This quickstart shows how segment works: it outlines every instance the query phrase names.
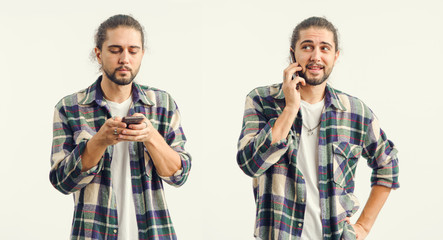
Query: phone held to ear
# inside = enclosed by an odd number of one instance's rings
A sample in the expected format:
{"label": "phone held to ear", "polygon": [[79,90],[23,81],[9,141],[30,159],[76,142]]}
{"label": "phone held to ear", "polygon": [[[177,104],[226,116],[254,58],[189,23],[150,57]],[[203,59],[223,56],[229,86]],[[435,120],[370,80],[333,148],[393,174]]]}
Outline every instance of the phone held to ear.
{"label": "phone held to ear", "polygon": [[[296,61],[294,52],[292,48],[290,48],[290,52],[292,61],[292,63],[295,63]],[[293,75],[292,79],[296,78],[297,76],[298,78],[298,72],[295,72]],[[297,83],[296,90],[299,90],[300,86],[300,83]]]}

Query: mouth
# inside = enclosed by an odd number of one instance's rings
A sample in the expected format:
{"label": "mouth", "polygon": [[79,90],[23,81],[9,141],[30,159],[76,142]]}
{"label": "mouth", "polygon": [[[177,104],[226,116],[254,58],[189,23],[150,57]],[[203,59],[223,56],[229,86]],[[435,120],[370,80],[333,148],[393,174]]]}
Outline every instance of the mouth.
{"label": "mouth", "polygon": [[132,70],[128,67],[123,66],[119,67],[116,69],[116,71],[121,72],[129,72]]}
{"label": "mouth", "polygon": [[323,69],[326,67],[320,64],[308,64],[306,68],[307,68],[308,72],[309,72],[316,75],[323,71]]}

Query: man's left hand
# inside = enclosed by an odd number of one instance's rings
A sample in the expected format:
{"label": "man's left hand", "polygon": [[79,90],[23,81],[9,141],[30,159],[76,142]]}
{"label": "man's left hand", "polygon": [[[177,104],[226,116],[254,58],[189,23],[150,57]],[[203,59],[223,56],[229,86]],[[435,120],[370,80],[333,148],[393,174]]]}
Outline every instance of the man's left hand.
{"label": "man's left hand", "polygon": [[356,224],[352,224],[352,226],[354,229],[356,233],[357,239],[358,240],[363,240],[367,237],[368,233],[363,227],[361,224],[357,223]]}
{"label": "man's left hand", "polygon": [[136,113],[132,116],[143,116],[144,120],[139,124],[129,124],[128,129],[124,129],[120,134],[119,139],[126,141],[148,142],[152,137],[154,133],[155,134],[156,130],[152,125],[150,121],[142,114],[138,113]]}

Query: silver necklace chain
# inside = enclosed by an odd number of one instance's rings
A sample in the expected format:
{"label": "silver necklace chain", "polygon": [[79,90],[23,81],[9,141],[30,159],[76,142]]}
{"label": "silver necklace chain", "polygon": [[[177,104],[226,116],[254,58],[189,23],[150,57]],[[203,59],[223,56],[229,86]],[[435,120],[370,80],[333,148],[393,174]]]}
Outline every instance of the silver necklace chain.
{"label": "silver necklace chain", "polygon": [[[308,129],[307,135],[310,136],[312,136],[314,134],[314,130],[318,128],[320,126],[321,122],[321,118],[320,116],[320,120],[316,127],[315,127],[311,129],[303,122],[302,123],[303,126]],[[323,105],[321,112],[323,113],[324,109],[325,111],[325,106]]]}
{"label": "silver necklace chain", "polygon": [[303,126],[308,129],[307,135],[310,136],[312,136],[314,134],[314,130],[318,128],[320,125],[321,121],[319,121],[318,125],[315,127],[311,129],[303,123]]}

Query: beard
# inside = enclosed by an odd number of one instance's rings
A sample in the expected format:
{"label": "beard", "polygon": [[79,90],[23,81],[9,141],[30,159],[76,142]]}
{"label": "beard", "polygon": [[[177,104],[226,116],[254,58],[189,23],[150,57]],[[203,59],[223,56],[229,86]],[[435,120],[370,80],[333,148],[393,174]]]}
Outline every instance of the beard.
{"label": "beard", "polygon": [[[134,79],[136,76],[138,71],[137,71],[134,73],[132,69],[128,67],[123,66],[116,68],[112,73],[106,69],[104,67],[103,70],[107,77],[109,79],[114,83],[118,85],[124,86],[125,85],[131,84]],[[117,77],[117,71],[118,71],[124,68],[128,70],[128,72],[129,76],[121,77]]]}
{"label": "beard", "polygon": [[332,71],[332,69],[325,69],[327,68],[323,66],[323,76],[320,78],[319,79],[315,78],[311,78],[306,76],[307,70],[309,66],[309,64],[308,64],[305,69],[306,70],[298,72],[299,76],[304,79],[305,79],[306,83],[312,86],[316,86],[321,84],[325,82],[329,77]]}

